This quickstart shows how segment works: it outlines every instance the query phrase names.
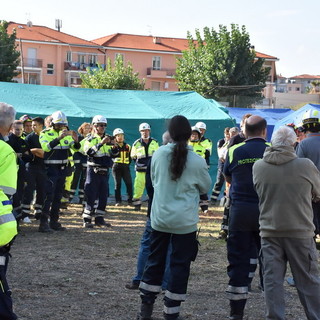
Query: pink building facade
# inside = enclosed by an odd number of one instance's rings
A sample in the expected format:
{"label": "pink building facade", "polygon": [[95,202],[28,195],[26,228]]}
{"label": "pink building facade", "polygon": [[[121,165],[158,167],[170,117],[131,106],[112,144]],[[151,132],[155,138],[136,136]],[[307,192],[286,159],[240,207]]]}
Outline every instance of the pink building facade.
{"label": "pink building facade", "polygon": [[[188,49],[188,39],[146,36],[118,33],[90,41],[75,37],[47,27],[21,24],[10,22],[9,27],[9,34],[15,28],[17,35],[17,44],[23,58],[19,67],[21,73],[17,79],[18,82],[60,86],[77,87],[81,85],[80,73],[85,73],[87,67],[94,68],[98,63],[104,66],[109,57],[113,62],[117,55],[122,55],[125,63],[131,61],[134,71],[139,73],[139,77],[145,79],[145,89],[157,91],[177,91],[178,87],[174,78],[177,58],[182,56],[182,51]],[[276,76],[276,64],[277,58],[256,51],[257,58],[265,58],[265,67],[270,67],[270,74],[264,92],[266,99],[271,103]]]}

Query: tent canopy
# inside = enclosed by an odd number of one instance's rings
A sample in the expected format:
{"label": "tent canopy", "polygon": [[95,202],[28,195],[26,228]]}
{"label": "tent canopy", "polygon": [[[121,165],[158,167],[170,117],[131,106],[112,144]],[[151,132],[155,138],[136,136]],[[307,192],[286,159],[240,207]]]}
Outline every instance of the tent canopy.
{"label": "tent canopy", "polygon": [[[58,110],[63,111],[67,116],[70,128],[75,130],[84,122],[91,122],[92,117],[99,114],[105,116],[108,120],[107,131],[110,135],[115,128],[122,128],[125,132],[127,142],[131,144],[139,137],[138,126],[142,121],[151,124],[152,136],[161,143],[162,134],[166,129],[167,121],[175,115],[182,115],[188,118],[192,126],[198,121],[204,121],[207,125],[207,131],[206,136],[213,140],[214,145],[223,135],[223,128],[234,125],[231,117],[221,110],[218,103],[209,101],[195,92],[172,92],[121,90],[106,90],[62,87],[9,83],[1,82],[0,87],[0,100],[15,106],[19,116],[23,114],[28,114],[32,116],[47,116]],[[217,157],[214,146],[214,153],[211,160],[213,164],[217,163]]]}
{"label": "tent canopy", "polygon": [[294,111],[290,109],[260,109],[242,108],[238,108],[228,107],[227,110],[229,111],[229,115],[236,120],[237,125],[240,125],[241,120],[244,115],[248,113],[255,114],[253,115],[258,115],[266,119],[267,123],[267,136],[268,140],[270,140],[274,127],[279,120],[293,113]]}
{"label": "tent canopy", "polygon": [[302,118],[305,112],[310,109],[314,109],[318,111],[320,111],[320,104],[307,104],[297,110],[291,113],[285,117],[281,119],[276,123],[275,128],[276,129],[281,126],[288,124],[293,123],[297,126],[300,126],[302,122]]}

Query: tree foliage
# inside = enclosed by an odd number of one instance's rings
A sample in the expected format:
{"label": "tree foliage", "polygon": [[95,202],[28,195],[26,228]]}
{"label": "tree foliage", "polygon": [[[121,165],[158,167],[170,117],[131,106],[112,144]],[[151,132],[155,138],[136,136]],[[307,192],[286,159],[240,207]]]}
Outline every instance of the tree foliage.
{"label": "tree foliage", "polygon": [[181,58],[178,58],[177,64],[176,77],[180,90],[184,91],[193,90],[207,98],[212,98],[218,100],[233,102],[234,96],[237,96],[237,106],[247,106],[262,99],[262,92],[271,68],[263,68],[264,59],[256,59],[256,55],[250,42],[250,37],[244,25],[240,29],[238,25],[232,24],[230,32],[226,26],[220,25],[218,31],[205,27],[203,30],[203,38],[198,28],[195,32],[195,39],[188,31],[188,50],[184,51]]}
{"label": "tree foliage", "polygon": [[87,68],[87,74],[80,74],[82,82],[82,87],[86,88],[103,89],[121,89],[126,90],[130,89],[137,90],[144,90],[145,81],[140,79],[138,73],[133,71],[132,63],[128,62],[127,66],[125,66],[122,55],[118,55],[116,58],[113,67],[109,57],[107,61],[106,70],[100,65],[98,65],[98,68],[93,69]]}
{"label": "tree foliage", "polygon": [[16,44],[15,42],[16,38],[16,34],[15,30],[10,36],[7,32],[8,22],[0,20],[0,82],[12,82],[13,77],[17,76],[19,72],[17,71],[17,67],[19,63],[20,52],[16,50]]}

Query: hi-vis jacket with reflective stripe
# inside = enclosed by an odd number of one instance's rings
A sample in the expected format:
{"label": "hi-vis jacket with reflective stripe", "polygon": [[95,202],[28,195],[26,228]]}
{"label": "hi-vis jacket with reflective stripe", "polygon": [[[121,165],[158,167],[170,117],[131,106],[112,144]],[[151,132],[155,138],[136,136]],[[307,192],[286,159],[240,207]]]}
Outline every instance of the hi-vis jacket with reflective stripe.
{"label": "hi-vis jacket with reflective stripe", "polygon": [[112,157],[113,156],[117,155],[118,151],[113,151],[112,149],[113,145],[109,144],[102,144],[101,142],[104,137],[105,136],[101,137],[97,134],[91,134],[89,138],[88,136],[85,140],[83,148],[85,153],[88,155],[88,160],[87,164],[90,166],[108,168],[112,167],[113,164]]}
{"label": "hi-vis jacket with reflective stripe", "polygon": [[131,160],[130,153],[131,148],[129,144],[125,143],[124,142],[122,146],[116,144],[113,149],[118,150],[119,153],[114,160],[114,164],[115,163],[129,164]]}
{"label": "hi-vis jacket with reflective stripe", "polygon": [[153,138],[149,138],[149,142],[146,144],[141,138],[137,140],[136,140],[133,145],[131,151],[131,158],[136,161],[135,166],[136,171],[141,172],[146,172],[147,166],[150,159],[154,153],[159,147],[159,146],[158,142],[154,139]]}
{"label": "hi-vis jacket with reflective stripe", "polygon": [[206,138],[203,136],[200,141],[202,145],[207,149],[205,150],[208,150],[210,154],[209,155],[213,154],[212,153],[212,140],[208,138]]}
{"label": "hi-vis jacket with reflective stripe", "polygon": [[63,164],[67,165],[69,162],[69,158],[71,154],[70,149],[77,151],[80,149],[80,142],[75,143],[71,136],[66,136],[59,141],[58,138],[60,133],[51,128],[42,131],[39,138],[41,146],[44,151],[44,162],[46,165]]}
{"label": "hi-vis jacket with reflective stripe", "polygon": [[198,141],[194,142],[189,141],[188,144],[189,145],[193,148],[193,151],[203,158],[205,159],[206,153],[206,149],[202,144],[202,143]]}
{"label": "hi-vis jacket with reflective stripe", "polygon": [[15,219],[12,213],[12,206],[9,200],[7,195],[13,195],[16,191],[17,178],[17,174],[16,155],[14,151],[8,144],[1,140],[0,141],[0,247],[5,245],[9,243],[17,233],[17,224]]}

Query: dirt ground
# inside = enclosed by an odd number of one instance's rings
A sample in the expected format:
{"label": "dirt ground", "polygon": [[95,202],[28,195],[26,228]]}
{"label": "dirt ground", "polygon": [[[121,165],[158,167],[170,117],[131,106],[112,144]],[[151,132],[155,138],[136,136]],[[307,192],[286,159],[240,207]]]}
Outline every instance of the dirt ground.
{"label": "dirt ground", "polygon": [[[8,279],[11,286],[14,304],[14,309],[20,320],[98,320],[102,319],[113,320],[135,320],[140,301],[138,290],[127,290],[124,285],[130,281],[135,272],[137,252],[146,217],[146,208],[137,213],[130,207],[108,207],[108,219],[112,224],[112,228],[83,229],[80,214],[81,209],[79,205],[70,205],[68,210],[63,212],[60,220],[68,229],[64,232],[55,232],[49,235],[37,232],[38,222],[34,221],[31,225],[22,225],[20,233],[11,250],[12,257],[8,271]],[[182,314],[185,319],[218,320],[227,318],[229,311],[225,291],[228,278],[226,272],[227,263],[226,256],[226,245],[224,240],[216,240],[221,220],[222,210],[216,207],[213,217],[201,218],[200,248],[197,260],[193,263],[189,283],[187,300],[182,306]],[[264,306],[262,293],[258,289],[256,276],[246,308],[246,319],[264,320]],[[285,284],[287,308],[287,320],[305,319],[295,289]],[[160,294],[154,307],[154,320],[162,319],[163,295]]]}

